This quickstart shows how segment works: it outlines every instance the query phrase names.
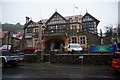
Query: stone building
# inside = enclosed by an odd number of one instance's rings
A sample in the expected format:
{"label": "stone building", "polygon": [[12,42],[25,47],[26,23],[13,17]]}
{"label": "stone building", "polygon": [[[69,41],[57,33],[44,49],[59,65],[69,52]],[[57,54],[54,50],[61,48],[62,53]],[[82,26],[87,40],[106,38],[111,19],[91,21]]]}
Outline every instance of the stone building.
{"label": "stone building", "polygon": [[[69,43],[79,43],[84,49],[88,49],[89,48],[91,44],[97,45],[100,44],[100,39],[97,33],[97,26],[99,22],[99,20],[98,20],[88,13],[87,12],[84,16],[80,15],[70,16],[64,17],[60,14],[57,12],[56,12],[48,19],[41,20],[43,24],[42,27],[42,42],[45,50],[50,51],[48,50],[53,50],[53,44],[55,49],[62,51],[66,51],[66,48]],[[26,18],[26,24],[24,26],[24,35],[25,47],[37,47],[38,43],[38,38],[39,26],[39,22],[35,22],[29,19],[31,18],[27,17]]]}

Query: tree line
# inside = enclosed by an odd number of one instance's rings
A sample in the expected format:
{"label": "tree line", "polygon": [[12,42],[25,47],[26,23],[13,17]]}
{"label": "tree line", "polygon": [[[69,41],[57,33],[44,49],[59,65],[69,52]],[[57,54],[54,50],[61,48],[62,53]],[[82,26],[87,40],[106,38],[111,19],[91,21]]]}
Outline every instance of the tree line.
{"label": "tree line", "polygon": [[14,34],[15,34],[20,31],[23,30],[23,25],[19,24],[21,23],[13,24],[5,23],[3,24],[2,25],[2,31],[9,31],[13,33]]}

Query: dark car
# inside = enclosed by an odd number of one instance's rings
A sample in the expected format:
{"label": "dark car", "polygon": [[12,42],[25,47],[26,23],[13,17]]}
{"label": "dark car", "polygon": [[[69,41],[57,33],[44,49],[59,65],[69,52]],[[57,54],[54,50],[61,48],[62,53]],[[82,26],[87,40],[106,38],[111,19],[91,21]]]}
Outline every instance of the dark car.
{"label": "dark car", "polygon": [[116,52],[113,54],[112,65],[112,69],[118,72],[120,72],[120,52]]}
{"label": "dark car", "polygon": [[26,54],[30,54],[35,53],[33,52],[37,49],[33,47],[29,48],[25,48],[24,53]]}

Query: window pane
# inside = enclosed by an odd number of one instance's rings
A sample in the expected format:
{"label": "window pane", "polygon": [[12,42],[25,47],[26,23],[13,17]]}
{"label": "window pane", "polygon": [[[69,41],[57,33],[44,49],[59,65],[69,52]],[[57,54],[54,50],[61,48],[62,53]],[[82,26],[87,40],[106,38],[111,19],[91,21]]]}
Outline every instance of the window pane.
{"label": "window pane", "polygon": [[27,33],[32,33],[32,28],[28,28],[27,31]]}

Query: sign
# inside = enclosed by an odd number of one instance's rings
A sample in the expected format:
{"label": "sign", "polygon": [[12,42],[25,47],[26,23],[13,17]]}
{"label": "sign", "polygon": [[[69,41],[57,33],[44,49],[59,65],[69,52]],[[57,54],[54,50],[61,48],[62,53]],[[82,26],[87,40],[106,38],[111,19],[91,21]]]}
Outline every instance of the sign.
{"label": "sign", "polygon": [[79,56],[80,60],[81,59],[85,58],[83,56]]}
{"label": "sign", "polygon": [[54,30],[51,30],[51,33],[54,33]]}
{"label": "sign", "polygon": [[91,51],[94,52],[115,52],[116,48],[115,49],[115,45],[91,45]]}

